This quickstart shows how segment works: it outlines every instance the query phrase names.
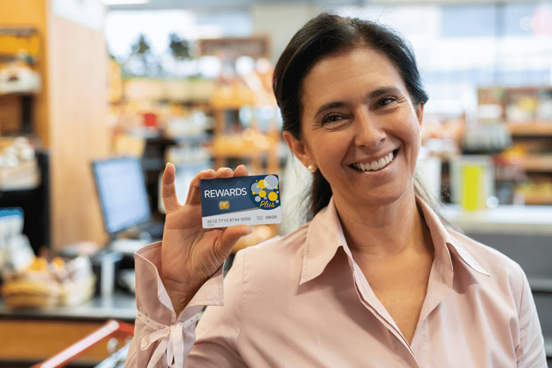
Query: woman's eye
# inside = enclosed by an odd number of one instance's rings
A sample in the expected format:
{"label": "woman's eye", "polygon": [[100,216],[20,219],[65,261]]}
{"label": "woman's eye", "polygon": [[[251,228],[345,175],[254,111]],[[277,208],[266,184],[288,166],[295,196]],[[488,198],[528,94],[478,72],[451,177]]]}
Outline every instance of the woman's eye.
{"label": "woman's eye", "polygon": [[387,97],[382,99],[377,103],[378,107],[381,106],[385,106],[390,104],[398,100],[394,97]]}
{"label": "woman's eye", "polygon": [[343,116],[335,114],[331,115],[330,115],[324,118],[322,122],[324,124],[333,123],[342,121],[344,118]]}

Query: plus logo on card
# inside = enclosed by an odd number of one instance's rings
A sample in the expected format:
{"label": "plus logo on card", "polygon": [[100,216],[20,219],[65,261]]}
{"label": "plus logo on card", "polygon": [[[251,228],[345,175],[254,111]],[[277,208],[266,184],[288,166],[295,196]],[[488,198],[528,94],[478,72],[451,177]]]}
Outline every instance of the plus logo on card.
{"label": "plus logo on card", "polygon": [[271,209],[276,207],[279,203],[279,181],[277,176],[273,175],[268,175],[252,184],[250,190],[250,196],[260,209]]}

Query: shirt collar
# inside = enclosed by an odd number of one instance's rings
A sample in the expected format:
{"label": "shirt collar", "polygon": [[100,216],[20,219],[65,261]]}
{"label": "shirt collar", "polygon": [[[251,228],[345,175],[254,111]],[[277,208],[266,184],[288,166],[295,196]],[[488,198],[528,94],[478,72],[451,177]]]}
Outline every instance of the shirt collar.
{"label": "shirt collar", "polygon": [[449,232],[444,226],[437,215],[426,202],[419,197],[416,197],[417,203],[422,212],[425,222],[430,231],[435,250],[435,257],[441,260],[449,270],[453,270],[451,255],[451,253],[458,257],[469,267],[479,273],[490,276],[488,272],[482,268],[465,247],[458,240],[451,237]]}
{"label": "shirt collar", "polygon": [[335,206],[333,196],[328,205],[319,212],[310,223],[308,227],[306,242],[304,249],[302,270],[301,274],[300,285],[317,277],[321,274],[327,265],[335,255],[339,247],[348,248],[342,228]]}
{"label": "shirt collar", "polygon": [[[333,196],[328,205],[315,216],[308,228],[306,242],[303,255],[303,261],[300,285],[318,277],[335,255],[338,249],[342,246],[348,257],[353,258],[348,247],[336,209]],[[464,246],[457,240],[452,238],[436,214],[420,197],[416,198],[430,232],[435,249],[435,258],[442,262],[445,268],[452,272],[453,268],[451,254],[459,258],[470,268],[479,273],[490,276],[477,262]]]}

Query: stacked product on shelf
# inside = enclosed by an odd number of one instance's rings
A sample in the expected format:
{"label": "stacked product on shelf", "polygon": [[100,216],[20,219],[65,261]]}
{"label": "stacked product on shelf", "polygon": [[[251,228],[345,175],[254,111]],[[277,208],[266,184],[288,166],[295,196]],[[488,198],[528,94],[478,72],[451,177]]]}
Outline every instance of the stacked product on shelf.
{"label": "stacked product on shelf", "polygon": [[[494,112],[494,117],[497,122],[507,128],[512,138],[512,146],[503,150],[500,157],[501,169],[506,177],[515,178],[515,180],[505,180],[512,188],[512,197],[515,203],[524,203],[530,205],[552,205],[552,87],[531,88],[499,88],[479,89],[478,94],[479,111]],[[504,169],[508,161],[511,169]],[[524,175],[519,174],[520,167],[523,171]]]}

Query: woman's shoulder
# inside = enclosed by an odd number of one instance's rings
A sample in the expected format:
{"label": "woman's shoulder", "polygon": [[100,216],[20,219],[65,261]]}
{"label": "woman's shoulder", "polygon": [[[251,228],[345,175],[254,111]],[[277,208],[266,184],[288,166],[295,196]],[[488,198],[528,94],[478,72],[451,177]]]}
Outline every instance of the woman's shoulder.
{"label": "woman's shoulder", "polygon": [[[470,257],[487,273],[493,281],[501,282],[506,281],[515,289],[520,289],[526,277],[524,272],[517,262],[498,250],[451,229],[446,229],[454,246],[459,248],[459,253],[464,252],[465,257]],[[463,247],[464,251],[461,250]]]}

